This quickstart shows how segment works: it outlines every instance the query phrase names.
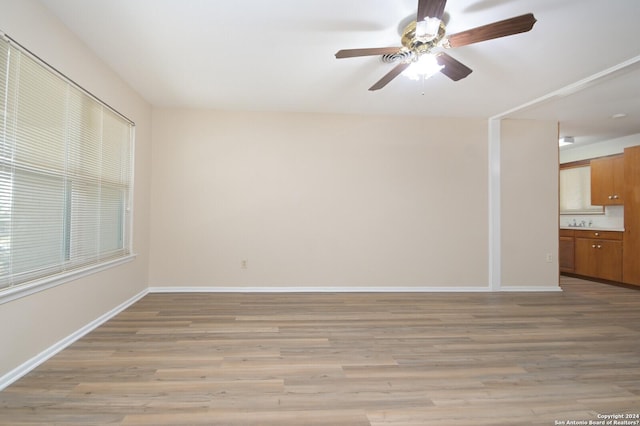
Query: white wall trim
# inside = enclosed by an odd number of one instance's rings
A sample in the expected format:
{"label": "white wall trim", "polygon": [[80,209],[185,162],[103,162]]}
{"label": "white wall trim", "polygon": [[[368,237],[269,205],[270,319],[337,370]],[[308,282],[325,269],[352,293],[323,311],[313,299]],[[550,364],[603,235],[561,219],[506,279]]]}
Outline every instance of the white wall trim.
{"label": "white wall trim", "polygon": [[145,296],[149,291],[146,289],[139,293],[98,318],[82,327],[68,336],[57,342],[37,355],[0,377],[0,391],[19,379],[41,364],[55,355],[85,335],[101,325]]}
{"label": "white wall trim", "polygon": [[500,290],[502,292],[563,292],[562,288],[559,286],[502,286]]}
{"label": "white wall trim", "polygon": [[620,63],[575,82],[518,106],[499,114],[495,115],[492,119],[502,118],[506,118],[512,114],[519,112],[546,102],[552,101],[556,99],[565,97],[585,89],[592,86],[600,80],[608,77],[619,71],[621,71],[640,62],[640,54]]}
{"label": "white wall trim", "polygon": [[82,278],[110,268],[124,264],[133,261],[138,255],[133,253],[125,256],[65,272],[48,276],[31,282],[10,287],[0,290],[0,304],[2,304],[46,290],[68,282]]}
{"label": "white wall trim", "polygon": [[[165,286],[161,287],[149,287],[149,293],[373,293],[377,292],[396,293],[460,293],[464,292],[469,293],[474,293],[489,292],[494,291],[488,286],[442,287],[428,287],[424,286],[416,287],[409,286],[395,287],[368,286],[342,287],[319,286],[305,287],[279,287],[267,286],[263,287],[247,286],[240,286],[236,287],[226,286]],[[500,292],[560,292],[563,290],[558,286],[501,286]]]}
{"label": "white wall trim", "polygon": [[501,291],[501,260],[502,256],[501,251],[501,120],[497,118],[490,118],[488,124],[488,147],[489,181],[488,185],[489,189],[489,208],[488,215],[489,219],[488,228],[489,276],[489,285],[492,291]]}
{"label": "white wall trim", "polygon": [[487,292],[491,290],[487,286],[447,287],[428,287],[422,286],[418,287],[406,286],[393,287],[371,286],[356,286],[346,287],[324,286],[282,287],[264,286],[266,287],[243,286],[234,287],[222,286],[218,287],[196,286],[174,287],[169,286],[167,287],[149,287],[149,293],[259,293],[348,293],[385,292],[390,293],[395,292],[399,293],[416,292]]}

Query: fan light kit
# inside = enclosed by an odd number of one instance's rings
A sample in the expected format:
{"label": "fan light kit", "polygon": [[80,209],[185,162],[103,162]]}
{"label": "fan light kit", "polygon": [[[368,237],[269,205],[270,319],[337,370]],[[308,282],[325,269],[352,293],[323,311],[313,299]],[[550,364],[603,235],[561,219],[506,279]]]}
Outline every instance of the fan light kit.
{"label": "fan light kit", "polygon": [[534,14],[530,13],[478,27],[454,34],[446,36],[446,25],[442,20],[447,0],[419,0],[416,21],[412,21],[405,27],[401,39],[402,46],[395,47],[348,49],[338,51],[335,55],[337,59],[357,57],[382,55],[383,62],[397,63],[397,65],[370,88],[371,92],[384,87],[391,81],[406,70],[409,77],[414,79],[427,78],[439,71],[455,82],[466,77],[473,71],[471,69],[443,51],[433,52],[434,48],[453,48],[493,39],[530,31],[536,21]]}
{"label": "fan light kit", "polygon": [[436,59],[434,55],[423,55],[413,62],[412,66],[408,67],[402,74],[413,80],[426,79],[441,71],[445,66],[439,64]]}

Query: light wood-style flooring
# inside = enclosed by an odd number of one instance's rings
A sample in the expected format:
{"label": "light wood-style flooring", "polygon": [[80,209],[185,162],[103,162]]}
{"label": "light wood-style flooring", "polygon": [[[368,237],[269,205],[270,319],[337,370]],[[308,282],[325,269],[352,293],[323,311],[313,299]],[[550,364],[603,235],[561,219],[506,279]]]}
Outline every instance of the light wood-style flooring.
{"label": "light wood-style flooring", "polygon": [[598,414],[640,414],[640,291],[563,277],[563,293],[445,293],[149,294],[0,393],[0,425],[98,424],[139,425],[555,425],[559,422],[598,420]]}

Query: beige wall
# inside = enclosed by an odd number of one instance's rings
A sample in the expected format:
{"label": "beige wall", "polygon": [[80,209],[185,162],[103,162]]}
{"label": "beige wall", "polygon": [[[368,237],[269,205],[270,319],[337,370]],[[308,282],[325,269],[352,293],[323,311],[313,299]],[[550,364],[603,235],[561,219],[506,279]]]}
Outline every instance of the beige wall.
{"label": "beige wall", "polygon": [[[150,286],[195,286],[228,287],[383,286],[390,287],[413,286],[443,287],[460,286],[487,286],[487,125],[485,120],[347,116],[312,114],[244,113],[163,109],[153,110],[153,157]],[[240,268],[243,258],[249,262],[246,271]]]}
{"label": "beige wall", "polygon": [[85,88],[136,122],[134,233],[134,250],[138,255],[134,261],[56,287],[42,292],[0,305],[0,378],[38,354],[146,289],[147,285],[149,200],[151,141],[151,107],[126,85],[44,8],[38,2],[30,0],[0,0],[0,29]]}
{"label": "beige wall", "polygon": [[[557,137],[557,123],[525,120],[503,120],[501,126],[501,187],[502,205],[501,214],[502,258],[502,287],[557,287],[559,282],[558,241],[558,177],[559,169]],[[551,262],[547,261],[547,254],[551,254]]]}

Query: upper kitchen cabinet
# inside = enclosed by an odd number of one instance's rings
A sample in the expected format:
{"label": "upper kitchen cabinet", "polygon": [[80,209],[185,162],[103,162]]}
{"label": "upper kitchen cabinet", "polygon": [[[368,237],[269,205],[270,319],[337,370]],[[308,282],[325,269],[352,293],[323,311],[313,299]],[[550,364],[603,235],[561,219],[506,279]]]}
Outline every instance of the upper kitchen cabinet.
{"label": "upper kitchen cabinet", "polygon": [[604,157],[591,160],[590,164],[591,172],[591,204],[603,206],[608,205],[622,205],[624,197],[624,155],[614,155],[616,156]]}

